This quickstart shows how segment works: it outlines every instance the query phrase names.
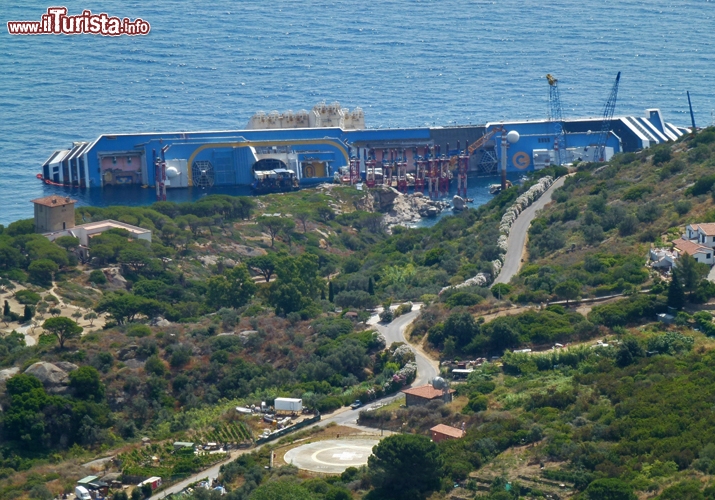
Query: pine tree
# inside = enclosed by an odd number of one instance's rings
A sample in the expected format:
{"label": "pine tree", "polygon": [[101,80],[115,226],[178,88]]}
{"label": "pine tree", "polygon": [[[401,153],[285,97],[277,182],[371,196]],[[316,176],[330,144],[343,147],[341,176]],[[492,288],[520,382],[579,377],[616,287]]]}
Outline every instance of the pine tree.
{"label": "pine tree", "polygon": [[370,295],[374,295],[374,281],[372,277],[369,278],[368,287],[368,292]]}
{"label": "pine tree", "polygon": [[681,310],[685,303],[685,292],[681,283],[680,284],[679,272],[673,272],[672,279],[668,289],[667,305],[677,310]]}
{"label": "pine tree", "polygon": [[328,300],[331,302],[333,302],[334,298],[334,292],[332,280],[330,283],[329,281],[328,294]]}
{"label": "pine tree", "polygon": [[10,308],[9,304],[7,300],[4,301],[3,316],[10,316]]}

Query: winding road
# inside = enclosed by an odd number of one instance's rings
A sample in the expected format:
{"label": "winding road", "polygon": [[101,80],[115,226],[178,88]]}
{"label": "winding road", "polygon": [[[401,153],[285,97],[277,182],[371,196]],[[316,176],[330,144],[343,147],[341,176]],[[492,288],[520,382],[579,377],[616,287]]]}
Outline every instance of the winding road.
{"label": "winding road", "polygon": [[[415,308],[410,312],[399,317],[389,324],[385,325],[379,323],[377,313],[367,322],[384,335],[388,346],[395,342],[407,342],[404,336],[405,329],[419,316],[419,304],[415,304]],[[152,496],[149,500],[157,500],[172,494],[179,493],[191,484],[207,478],[214,479],[218,477],[220,467],[246,453],[251,453],[261,448],[263,444],[253,448],[232,452],[229,458],[166,489]],[[418,350],[411,346],[415,354],[418,371],[413,385],[417,386],[426,384],[439,373],[438,363],[430,359]],[[375,428],[362,427],[357,424],[358,411],[347,408],[343,408],[330,415],[326,416],[319,422],[307,427],[308,428],[320,425],[326,425],[332,422],[341,425],[353,427],[374,432]],[[388,403],[400,397],[401,393],[385,397],[373,402]]]}
{"label": "winding road", "polygon": [[[565,176],[556,180],[544,194],[518,216],[511,229],[508,241],[508,247],[503,268],[494,283],[508,283],[521,267],[521,261],[525,248],[528,229],[537,212],[545,207],[552,199],[552,195],[555,190],[562,186],[565,180]],[[377,313],[367,322],[384,335],[388,346],[395,342],[407,342],[404,336],[405,329],[419,316],[419,304],[412,311],[399,317],[389,324],[385,325],[379,323]],[[213,479],[218,477],[220,467],[233,460],[240,455],[260,449],[263,445],[253,448],[232,452],[229,458],[166,489],[151,497],[150,500],[158,500],[171,494],[178,493],[183,490],[191,484],[206,478]],[[439,373],[437,362],[429,358],[423,353],[411,346],[415,355],[418,372],[413,385],[418,386],[426,384]],[[347,408],[342,408],[313,425],[324,425],[334,422],[339,425],[354,427],[366,430],[375,430],[357,425],[358,412]],[[372,402],[389,403],[400,397],[399,393]]]}
{"label": "winding road", "polygon": [[509,234],[507,251],[502,269],[493,284],[502,283],[509,283],[513,276],[517,274],[521,266],[529,227],[537,212],[545,207],[552,199],[553,192],[564,184],[566,176],[562,176],[554,182],[550,188],[540,197],[518,216],[511,229]]}

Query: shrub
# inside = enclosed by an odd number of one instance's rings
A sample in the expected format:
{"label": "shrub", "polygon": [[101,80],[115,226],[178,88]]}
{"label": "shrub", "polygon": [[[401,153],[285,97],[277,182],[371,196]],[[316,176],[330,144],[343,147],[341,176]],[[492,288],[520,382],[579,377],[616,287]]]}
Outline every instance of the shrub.
{"label": "shrub", "polygon": [[451,295],[446,299],[445,303],[450,309],[459,306],[471,306],[480,302],[484,299],[479,295],[463,291],[461,291]]}
{"label": "shrub", "polygon": [[709,175],[703,177],[696,181],[694,185],[688,188],[685,192],[688,195],[698,196],[709,192],[715,183],[715,175]]}
{"label": "shrub", "polygon": [[389,323],[393,321],[394,317],[394,316],[393,312],[389,309],[385,309],[380,313],[379,318],[380,316],[380,321],[384,323]]}
{"label": "shrub", "polygon": [[648,351],[656,351],[663,354],[675,354],[686,351],[691,351],[694,344],[694,337],[683,335],[677,332],[668,332],[668,333],[655,337],[651,337],[648,341]]}
{"label": "shrub", "polygon": [[89,282],[100,285],[103,284],[107,283],[107,279],[103,271],[99,270],[94,270],[90,272],[89,278]]}
{"label": "shrub", "polygon": [[27,305],[35,305],[41,300],[41,296],[35,292],[28,290],[21,290],[16,292],[15,296],[17,300],[20,304]]}
{"label": "shrub", "polygon": [[512,291],[512,287],[510,285],[503,283],[499,283],[491,286],[491,291],[492,295],[496,298],[504,298]]}
{"label": "shrub", "polygon": [[691,142],[691,146],[696,146],[702,144],[710,144],[715,142],[715,127],[709,127],[708,128],[700,132],[693,138]]}
{"label": "shrub", "polygon": [[681,216],[686,214],[690,211],[692,207],[692,203],[690,201],[686,200],[679,200],[674,203],[674,208],[677,213]]}
{"label": "shrub", "polygon": [[652,186],[638,185],[626,190],[622,196],[622,200],[635,201],[640,199],[647,194],[651,193],[653,190]]}
{"label": "shrub", "polygon": [[344,273],[347,274],[354,273],[359,271],[361,267],[361,262],[356,258],[352,257],[347,259],[344,263],[343,268]]}
{"label": "shrub", "polygon": [[638,228],[638,219],[633,215],[627,215],[618,225],[619,234],[622,236],[628,236],[634,233]]}
{"label": "shrub", "polygon": [[659,205],[653,202],[649,202],[645,204],[640,206],[637,211],[637,215],[638,219],[642,222],[652,222],[656,220],[661,214],[662,210]]}
{"label": "shrub", "polygon": [[182,345],[175,348],[172,353],[170,360],[170,364],[173,368],[177,368],[185,365],[189,362],[191,358],[192,352],[191,348],[187,346]]}
{"label": "shrub", "polygon": [[699,145],[691,150],[688,154],[688,161],[692,163],[699,163],[709,158],[710,154],[709,148],[705,145]]}
{"label": "shrub", "polygon": [[346,318],[330,317],[326,317],[314,321],[311,325],[316,334],[328,337],[334,339],[342,335],[347,335],[353,331],[354,326],[351,320]]}
{"label": "shrub", "polygon": [[339,398],[331,396],[332,397],[327,397],[320,400],[316,403],[316,408],[320,413],[329,412],[339,408],[343,406],[342,402]]}
{"label": "shrub", "polygon": [[141,324],[134,324],[129,327],[127,331],[126,335],[132,337],[140,337],[138,338],[145,337],[151,335],[151,329],[147,325]]}
{"label": "shrub", "polygon": [[582,230],[586,243],[590,245],[594,245],[601,242],[604,238],[604,233],[603,229],[600,225],[596,224],[587,225],[582,228]]}
{"label": "shrub", "polygon": [[409,302],[399,305],[395,311],[394,316],[395,318],[412,311],[413,306],[414,305],[410,302]]}
{"label": "shrub", "polygon": [[608,327],[623,326],[629,323],[633,323],[645,319],[654,319],[656,314],[666,309],[662,299],[653,296],[643,295],[639,295],[634,297],[609,304],[595,306],[588,315],[588,318],[592,323],[604,325]]}
{"label": "shrub", "polygon": [[144,368],[147,373],[152,373],[156,375],[162,376],[168,371],[165,365],[156,355],[152,355],[146,360]]}
{"label": "shrub", "polygon": [[670,161],[671,157],[671,152],[670,147],[666,145],[657,149],[654,153],[653,158],[653,164],[658,165]]}
{"label": "shrub", "polygon": [[343,291],[337,294],[334,299],[334,303],[341,308],[346,308],[353,307],[357,309],[371,309],[377,306],[378,300],[375,296],[371,295],[367,292],[360,290],[354,290],[350,291]]}
{"label": "shrub", "polygon": [[474,413],[486,410],[488,406],[488,398],[481,394],[475,394],[470,397],[468,402],[463,409],[461,413],[467,414]]}

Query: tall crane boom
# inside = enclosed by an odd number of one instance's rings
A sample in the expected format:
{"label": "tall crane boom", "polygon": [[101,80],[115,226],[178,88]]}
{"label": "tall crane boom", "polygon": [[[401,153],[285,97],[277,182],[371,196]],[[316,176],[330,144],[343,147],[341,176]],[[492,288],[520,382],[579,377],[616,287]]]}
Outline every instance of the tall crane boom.
{"label": "tall crane boom", "polygon": [[598,142],[594,154],[594,161],[605,161],[605,150],[606,144],[611,128],[612,121],[615,109],[621,72],[619,71],[603,111],[603,120]]}
{"label": "tall crane boom", "polygon": [[563,113],[558,84],[558,80],[550,74],[547,74],[546,77],[549,84],[549,121],[553,123],[555,139],[554,148],[558,165],[563,165],[566,161],[566,138],[563,126]]}

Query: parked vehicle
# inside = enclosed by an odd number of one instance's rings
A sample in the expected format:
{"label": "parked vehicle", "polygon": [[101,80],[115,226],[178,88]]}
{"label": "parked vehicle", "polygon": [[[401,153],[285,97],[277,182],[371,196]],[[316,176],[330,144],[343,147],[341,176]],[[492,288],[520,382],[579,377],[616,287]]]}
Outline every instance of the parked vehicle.
{"label": "parked vehicle", "polygon": [[297,413],[301,412],[303,408],[302,399],[292,398],[276,398],[274,401],[274,407],[276,412],[283,411]]}
{"label": "parked vehicle", "polygon": [[75,495],[78,500],[92,500],[88,490],[85,487],[81,486],[76,486],[75,489]]}

